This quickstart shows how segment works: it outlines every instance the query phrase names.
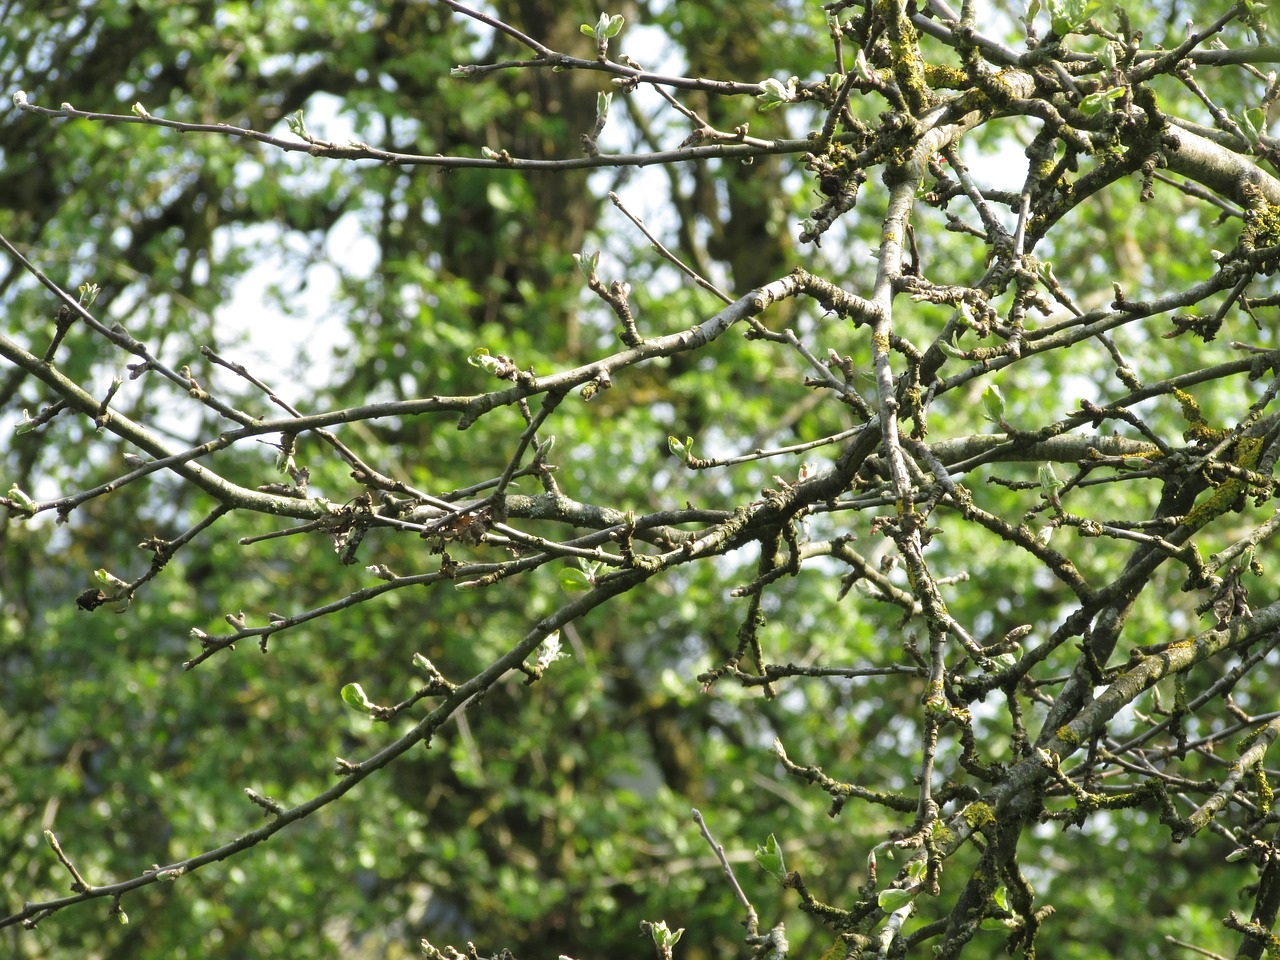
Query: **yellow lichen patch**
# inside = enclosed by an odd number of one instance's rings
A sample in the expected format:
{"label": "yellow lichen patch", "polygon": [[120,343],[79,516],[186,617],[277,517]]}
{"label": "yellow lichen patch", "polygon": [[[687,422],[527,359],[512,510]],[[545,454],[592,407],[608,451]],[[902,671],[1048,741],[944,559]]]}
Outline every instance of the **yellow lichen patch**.
{"label": "yellow lichen patch", "polygon": [[1255,249],[1280,245],[1280,208],[1264,201],[1246,210],[1244,216],[1244,226],[1241,233],[1241,242],[1246,248]]}
{"label": "yellow lichen patch", "polygon": [[980,801],[976,801],[965,808],[962,815],[966,821],[973,829],[978,830],[987,825],[996,822],[996,816],[989,805]]}
{"label": "yellow lichen patch", "polygon": [[931,88],[943,88],[957,90],[963,89],[969,83],[968,78],[964,71],[953,66],[932,64],[926,63],[924,67],[926,80]]}
{"label": "yellow lichen patch", "polygon": [[1215,429],[1209,426],[1202,413],[1197,400],[1190,394],[1182,390],[1175,388],[1173,394],[1180,404],[1182,415],[1189,427],[1183,432],[1183,438],[1189,442],[1213,443],[1225,436],[1225,431]]}
{"label": "yellow lichen patch", "polygon": [[[1248,484],[1244,478],[1232,477],[1220,484],[1211,495],[1192,509],[1183,521],[1187,526],[1198,528],[1226,513],[1240,509]],[[1247,470],[1255,467],[1263,449],[1263,438],[1245,437],[1234,442],[1228,450],[1228,462]]]}

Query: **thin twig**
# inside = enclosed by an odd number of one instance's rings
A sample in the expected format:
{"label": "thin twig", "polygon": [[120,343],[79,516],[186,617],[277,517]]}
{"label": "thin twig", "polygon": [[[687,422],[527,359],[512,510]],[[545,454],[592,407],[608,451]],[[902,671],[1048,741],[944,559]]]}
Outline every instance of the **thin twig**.
{"label": "thin twig", "polygon": [[717,843],[709,830],[702,815],[695,807],[692,811],[692,817],[698,825],[703,836],[712,848],[718,859],[735,895],[746,911],[747,918],[745,925],[749,937],[757,934],[759,922],[757,913],[736,879],[733,869],[722,846]]}
{"label": "thin twig", "polygon": [[[69,105],[56,110],[39,106],[23,100],[16,104],[24,111],[56,118],[69,118],[157,126],[185,133],[201,133],[251,140],[288,152],[297,152],[323,158],[349,160],[376,160],[389,165],[439,167],[447,170],[466,169],[558,171],[602,168],[635,167],[713,159],[748,160],[755,157],[779,154],[801,154],[817,148],[816,138],[718,142],[706,145],[641,154],[602,154],[596,157],[580,156],[557,159],[528,159],[490,151],[495,156],[422,155],[381,149],[356,139],[341,144],[308,135],[304,139],[279,137],[248,128],[224,124],[190,123],[164,119],[153,115],[137,116],[78,110]],[[752,93],[758,92],[758,86],[753,86]]]}
{"label": "thin twig", "polygon": [[616,193],[611,191],[608,196],[611,201],[644,235],[661,255],[688,276],[699,286],[714,294],[726,304],[734,303],[734,299],[695,271],[681,260],[656,238],[640,217],[629,210]]}

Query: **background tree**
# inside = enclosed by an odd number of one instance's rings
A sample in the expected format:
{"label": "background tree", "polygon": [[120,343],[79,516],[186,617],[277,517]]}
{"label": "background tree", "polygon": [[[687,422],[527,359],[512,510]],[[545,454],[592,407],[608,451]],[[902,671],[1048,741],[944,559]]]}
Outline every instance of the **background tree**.
{"label": "background tree", "polygon": [[1274,64],[1260,5],[1160,4],[1139,10],[1060,0],[1025,11],[970,4],[637,3],[609,10],[551,3],[289,3],[65,5],[3,17],[0,69],[16,107],[0,126],[4,433],[0,567],[0,862],[10,956],[404,956],[474,941],[482,955],[631,955],[639,923],[657,950],[688,956],[975,956],[1006,947],[1043,957],[1263,955],[1279,908],[1269,747],[1280,727],[1273,683],[1280,596],[1267,564],[1277,427],[1274,275],[1280,243]]}

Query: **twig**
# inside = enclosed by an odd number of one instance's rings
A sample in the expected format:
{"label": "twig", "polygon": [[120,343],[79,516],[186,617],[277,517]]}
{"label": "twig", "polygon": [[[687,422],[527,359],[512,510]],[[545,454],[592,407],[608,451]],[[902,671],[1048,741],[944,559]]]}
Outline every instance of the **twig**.
{"label": "twig", "polygon": [[[850,439],[869,428],[867,424],[859,426],[812,441],[771,449],[758,449],[752,453],[733,457],[707,459],[691,458],[687,463],[690,469],[702,470],[722,467],[798,453]],[[874,424],[869,427],[874,430]]]}
{"label": "twig", "polygon": [[87,883],[62,849],[57,837],[51,830],[45,830],[44,835],[46,840],[60,862],[67,870],[73,878],[72,890],[77,892],[86,894],[90,893],[95,889]]}
{"label": "twig", "polygon": [[717,843],[708,828],[702,815],[695,807],[692,811],[692,817],[698,825],[703,836],[712,848],[716,855],[729,882],[738,900],[746,911],[746,928],[749,937],[757,934],[759,922],[757,913],[737,881],[732,867],[722,846]]}
{"label": "twig", "polygon": [[630,211],[615,192],[610,191],[608,196],[611,201],[645,236],[659,253],[688,276],[699,286],[714,294],[726,304],[734,303],[734,299],[699,274],[681,260],[656,238],[641,218]]}
{"label": "twig", "polygon": [[555,56],[555,51],[512,26],[501,20],[452,0],[435,0],[440,4],[486,25],[511,37],[532,50],[540,57],[550,57]]}
{"label": "twig", "polygon": [[[36,105],[23,99],[16,103],[21,110],[55,118],[68,118],[158,126],[184,133],[202,133],[251,140],[288,152],[297,152],[330,159],[354,160],[369,159],[391,165],[437,167],[447,169],[465,169],[557,171],[601,168],[636,167],[721,158],[742,160],[774,154],[800,154],[817,149],[817,141],[810,138],[744,142],[719,142],[707,145],[641,154],[602,154],[597,157],[581,156],[558,159],[531,159],[502,155],[476,157],[415,154],[384,150],[356,140],[341,144],[310,136],[300,139],[279,137],[248,128],[224,124],[190,123],[165,119],[151,115],[137,116],[78,110],[68,105],[56,110]],[[738,85],[752,88],[736,92],[759,93],[759,85]]]}
{"label": "twig", "polygon": [[215,848],[160,869],[154,869],[120,883],[84,889],[72,896],[45,901],[26,902],[21,911],[0,918],[0,928],[42,917],[68,906],[91,899],[117,896],[162,880],[172,880],[237,854],[267,840],[285,828],[337,800],[374,773],[422,742],[429,742],[436,732],[467,700],[486,691],[511,670],[518,669],[523,662],[551,633],[647,578],[643,571],[630,570],[600,585],[574,602],[565,605],[541,621],[505,654],[450,692],[441,703],[409,731],[365,761],[358,763],[339,760],[337,766],[342,778],[337,784],[296,806],[284,810],[264,825]]}
{"label": "twig", "polygon": [[1229,960],[1228,957],[1176,938],[1170,935],[1165,935],[1165,941],[1192,951],[1212,960]]}

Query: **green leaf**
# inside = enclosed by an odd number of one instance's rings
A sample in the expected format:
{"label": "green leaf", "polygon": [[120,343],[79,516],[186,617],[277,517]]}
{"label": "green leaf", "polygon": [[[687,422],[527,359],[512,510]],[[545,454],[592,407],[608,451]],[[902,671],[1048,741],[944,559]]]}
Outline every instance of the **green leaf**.
{"label": "green leaf", "polygon": [[1047,6],[1050,14],[1052,29],[1060,37],[1065,37],[1074,32],[1091,17],[1102,9],[1102,0],[1047,0]]}
{"label": "green leaf", "polygon": [[1040,466],[1038,472],[1038,478],[1042,491],[1046,497],[1051,497],[1058,490],[1065,486],[1065,482],[1057,476],[1052,464],[1046,463]]}
{"label": "green leaf", "polygon": [[1006,403],[998,384],[989,384],[983,393],[982,400],[986,413],[986,419],[998,423],[1003,423],[1006,409]]}
{"label": "green leaf", "polygon": [[371,712],[375,705],[368,699],[360,683],[349,683],[341,688],[341,697],[348,706],[355,710],[366,713]]}
{"label": "green leaf", "polygon": [[760,83],[761,92],[755,96],[759,103],[758,110],[769,111],[795,100],[795,93],[798,79],[794,77],[790,78],[785,84],[780,80],[770,77]]}
{"label": "green leaf", "polygon": [[896,860],[893,841],[883,841],[875,846],[872,851],[872,856],[874,856],[881,851],[887,860],[892,861]]}
{"label": "green leaf", "polygon": [[17,505],[21,509],[29,514],[34,514],[35,510],[35,503],[16,483],[12,484],[7,493],[7,497]]}
{"label": "green leaf", "polygon": [[621,15],[609,15],[602,12],[594,27],[587,24],[580,24],[580,32],[599,41],[611,39],[621,31],[625,18]]}
{"label": "green leaf", "polygon": [[859,46],[856,50],[854,61],[855,71],[859,77],[865,81],[871,82],[875,80],[875,74],[866,58],[865,51]]}
{"label": "green leaf", "polygon": [[559,571],[559,585],[565,592],[589,592],[593,586],[591,580],[585,572],[576,567],[567,567]]}
{"label": "green leaf", "polygon": [[500,361],[496,358],[492,356],[487,348],[481,347],[473,350],[471,354],[467,357],[467,363],[472,366],[480,369],[490,374],[494,374],[500,368]]}
{"label": "green leaf", "polygon": [[650,924],[650,934],[655,945],[667,951],[678,942],[684,931],[684,927],[672,932],[668,927],[665,921],[660,921]]}
{"label": "green leaf", "polygon": [[15,435],[22,435],[33,431],[36,427],[36,421],[29,415],[29,410],[24,408],[22,412],[24,417],[15,426]]}
{"label": "green leaf", "polygon": [[757,846],[755,857],[759,866],[781,883],[785,882],[787,872],[785,866],[782,852],[774,834],[770,834],[765,844]]}
{"label": "green leaf", "polygon": [[912,891],[894,888],[882,891],[877,898],[878,905],[882,910],[891,913],[911,903],[915,898],[916,894]]}
{"label": "green leaf", "polygon": [[104,568],[100,568],[94,571],[94,576],[99,582],[112,587],[123,587],[127,586],[124,581],[112,574]]}
{"label": "green leaf", "polygon": [[692,437],[686,437],[683,442],[672,436],[668,436],[668,447],[670,452],[687,464],[692,456],[691,449],[693,441]]}
{"label": "green leaf", "polygon": [[587,280],[595,278],[600,255],[599,251],[588,253],[584,251],[580,253],[573,254],[573,258],[579,269]]}
{"label": "green leaf", "polygon": [[1239,122],[1251,144],[1256,146],[1259,142],[1262,135],[1266,133],[1267,125],[1267,118],[1266,113],[1262,108],[1254,107],[1243,112],[1239,118]]}
{"label": "green leaf", "polygon": [[1114,87],[1107,90],[1090,94],[1083,99],[1079,106],[1080,111],[1088,116],[1094,116],[1105,107],[1109,107],[1109,102],[1122,96],[1124,92],[1124,87]]}

